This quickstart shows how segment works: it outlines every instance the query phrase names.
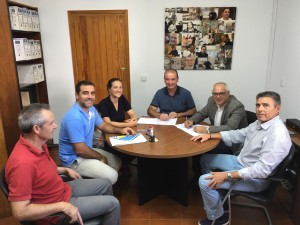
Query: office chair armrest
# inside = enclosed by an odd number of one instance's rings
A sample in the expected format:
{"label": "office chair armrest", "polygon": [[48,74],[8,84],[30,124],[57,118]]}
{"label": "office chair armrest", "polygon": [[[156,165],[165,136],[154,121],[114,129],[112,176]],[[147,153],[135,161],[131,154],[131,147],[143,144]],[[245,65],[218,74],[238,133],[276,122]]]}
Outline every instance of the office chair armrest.
{"label": "office chair armrest", "polygon": [[71,177],[66,174],[59,174],[63,181],[66,182],[73,180]]}
{"label": "office chair armrest", "polygon": [[276,177],[268,177],[264,179],[272,181],[282,182],[284,179],[285,178]]}
{"label": "office chair armrest", "polygon": [[[71,219],[68,215],[62,212],[57,212],[59,213],[55,213],[48,216],[47,218],[59,217],[58,221],[54,224],[57,225],[67,225],[71,224],[69,223]],[[79,223],[74,223],[75,225]]]}
{"label": "office chair armrest", "polygon": [[241,150],[237,151],[232,155],[237,156],[239,155],[241,151],[239,151]]}
{"label": "office chair armrest", "polygon": [[[67,214],[60,212],[58,213],[57,213],[50,215],[50,217],[55,216],[60,216],[60,218],[55,225],[70,225],[70,223],[69,223],[71,219]],[[79,225],[79,223],[77,222],[73,223],[71,224],[73,225]]]}
{"label": "office chair armrest", "polygon": [[[50,215],[44,218],[48,218],[50,219],[55,217],[59,217],[59,218],[55,223],[51,223],[51,224],[56,225],[70,225],[69,221],[70,221],[71,218],[66,214],[62,212],[57,212],[59,213],[55,213]],[[31,225],[35,222],[31,221],[21,221],[19,222],[23,225]],[[71,225],[78,225],[78,223],[76,222]]]}

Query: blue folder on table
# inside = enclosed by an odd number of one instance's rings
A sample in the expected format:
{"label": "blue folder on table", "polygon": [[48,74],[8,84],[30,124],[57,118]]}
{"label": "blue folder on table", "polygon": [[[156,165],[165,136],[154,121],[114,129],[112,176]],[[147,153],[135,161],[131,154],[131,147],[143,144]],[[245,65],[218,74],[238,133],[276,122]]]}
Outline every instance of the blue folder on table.
{"label": "blue folder on table", "polygon": [[132,141],[133,140],[141,134],[139,133],[138,133],[134,135],[128,135],[118,136],[118,140],[127,141]]}

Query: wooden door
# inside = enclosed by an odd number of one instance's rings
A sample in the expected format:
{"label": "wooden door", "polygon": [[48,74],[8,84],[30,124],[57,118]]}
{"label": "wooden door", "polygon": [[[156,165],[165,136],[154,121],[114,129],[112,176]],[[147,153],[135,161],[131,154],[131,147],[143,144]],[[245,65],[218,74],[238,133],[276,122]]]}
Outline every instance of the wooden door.
{"label": "wooden door", "polygon": [[130,82],[129,59],[127,10],[94,10],[90,11],[68,11],[71,44],[75,84],[81,80],[89,80],[94,82],[96,90],[96,98],[95,103],[98,103],[102,99],[108,95],[106,88],[107,81],[111,78],[116,77],[121,78],[123,85],[123,94],[130,102]]}
{"label": "wooden door", "polygon": [[[6,163],[7,159],[7,152],[5,143],[3,127],[1,113],[0,114],[0,169],[2,170],[4,167]],[[4,195],[2,191],[0,189],[0,218],[3,218],[11,215],[11,212],[10,205],[7,199]]]}

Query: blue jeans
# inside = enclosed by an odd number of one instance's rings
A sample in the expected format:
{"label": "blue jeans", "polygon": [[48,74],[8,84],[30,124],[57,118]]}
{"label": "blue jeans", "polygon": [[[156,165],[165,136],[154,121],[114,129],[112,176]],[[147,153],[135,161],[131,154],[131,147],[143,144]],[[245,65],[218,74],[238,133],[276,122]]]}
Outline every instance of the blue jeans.
{"label": "blue jeans", "polygon": [[72,195],[70,201],[71,204],[75,205],[78,209],[85,224],[95,224],[110,225],[120,225],[120,206],[119,202],[113,195],[112,187],[111,183],[108,179],[96,178],[94,179],[79,179],[68,182],[72,189]]}
{"label": "blue jeans", "polygon": [[[203,154],[231,154],[232,156],[232,152],[231,147],[224,145],[226,144],[222,141],[220,141],[220,144],[215,148]],[[198,178],[201,174],[205,174],[204,173],[201,169],[200,162],[200,158],[204,155],[202,154],[198,154],[200,155],[193,156],[192,159],[192,168],[194,172],[197,177]]]}
{"label": "blue jeans", "polygon": [[[207,214],[207,219],[212,220],[218,218],[224,214],[223,206],[217,216],[216,214],[218,210],[222,205],[222,200],[220,195],[216,189],[212,189],[207,187],[207,186],[211,179],[204,179],[211,174],[209,173],[216,170],[223,171],[236,171],[245,167],[237,161],[237,156],[224,154],[204,154],[201,158],[201,168],[204,175],[200,176],[199,181],[199,185],[204,205],[204,208]],[[265,180],[260,179],[250,180],[245,180],[241,179],[235,187],[234,190],[244,191],[251,192],[260,192],[264,190],[268,187],[269,182]],[[218,189],[229,189],[233,183],[232,181],[226,181],[220,185],[219,185]]]}

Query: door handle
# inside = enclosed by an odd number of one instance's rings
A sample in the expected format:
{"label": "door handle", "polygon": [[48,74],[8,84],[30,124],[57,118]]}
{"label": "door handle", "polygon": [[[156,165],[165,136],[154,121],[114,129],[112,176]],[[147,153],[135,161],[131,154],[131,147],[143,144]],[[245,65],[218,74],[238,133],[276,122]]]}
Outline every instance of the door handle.
{"label": "door handle", "polygon": [[120,70],[122,71],[126,71],[128,69],[125,67],[121,67]]}

